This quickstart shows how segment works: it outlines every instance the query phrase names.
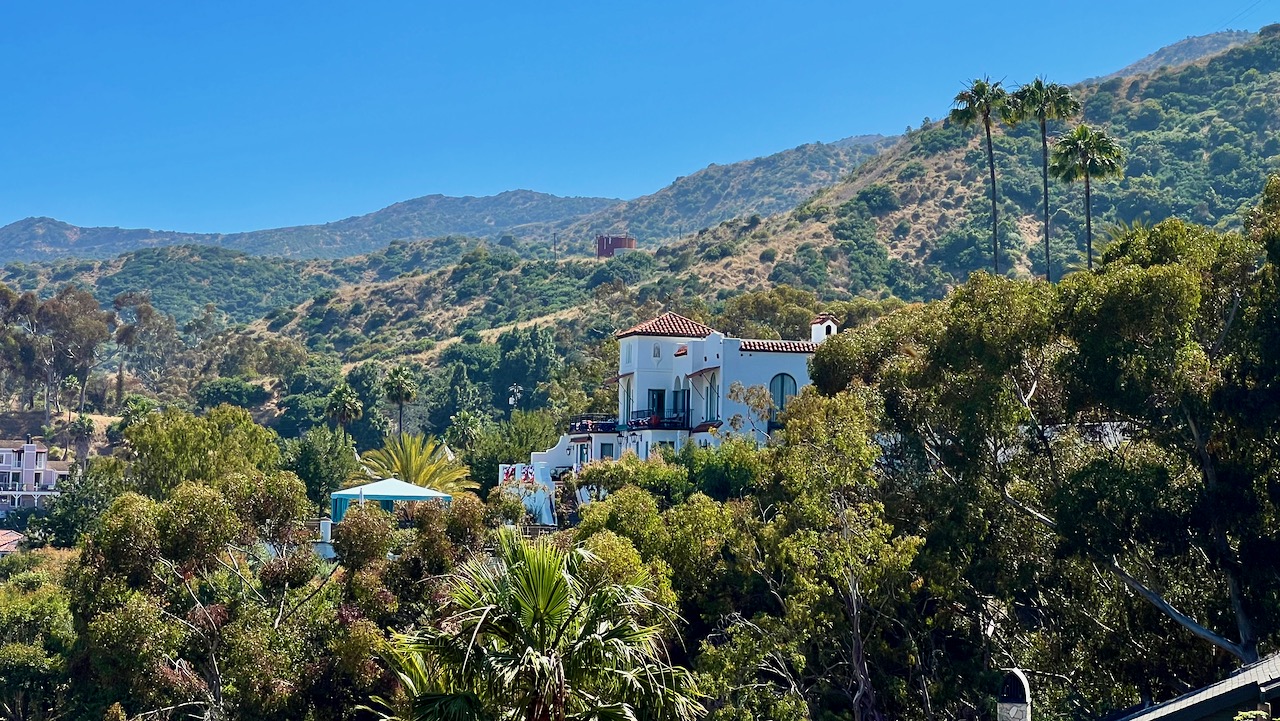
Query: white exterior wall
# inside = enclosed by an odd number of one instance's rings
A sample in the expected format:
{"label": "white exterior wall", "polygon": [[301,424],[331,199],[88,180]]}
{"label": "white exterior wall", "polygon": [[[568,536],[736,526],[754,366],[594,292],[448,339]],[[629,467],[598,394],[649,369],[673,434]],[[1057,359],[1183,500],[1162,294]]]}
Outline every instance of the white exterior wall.
{"label": "white exterior wall", "polygon": [[[654,389],[664,390],[664,408],[651,410],[665,410],[671,406],[672,392],[678,388],[675,382],[678,377],[682,380],[684,374],[679,372],[684,358],[675,356],[676,349],[694,339],[684,338],[632,336],[621,340],[620,346],[620,359],[618,393],[617,419],[624,424],[630,421],[630,411],[649,409],[649,390]],[[629,393],[631,402],[626,401]]]}
{"label": "white exterior wall", "polygon": [[[617,419],[621,437],[616,433],[564,434],[554,448],[532,454],[530,462],[543,473],[568,468],[578,470],[583,464],[632,452],[646,459],[667,443],[677,450],[689,442],[718,446],[719,436],[709,430],[693,434],[690,429],[709,423],[718,425],[720,435],[730,431],[729,420],[739,414],[743,419],[743,433],[750,433],[754,424],[746,405],[727,400],[727,393],[735,381],[748,388],[759,385],[768,388],[776,375],[786,373],[794,379],[797,393],[810,383],[808,364],[810,352],[742,351],[742,340],[715,332],[703,338],[632,335],[619,340]],[[664,415],[672,409],[674,394],[688,389],[688,422],[684,429],[628,428],[633,411],[648,409]],[[812,342],[820,342],[837,330],[832,320],[813,324]],[[768,419],[754,421],[757,443],[766,441]],[[663,408],[650,408],[649,390],[663,389]],[[686,352],[675,355],[683,345]]]}
{"label": "white exterior wall", "polygon": [[[732,370],[731,382],[738,381],[748,388],[757,385],[768,387],[775,376],[782,373],[789,374],[795,380],[797,393],[809,384],[808,361],[811,357],[809,353],[740,351],[741,340],[729,338],[726,342],[726,352],[729,356]],[[743,433],[749,432],[752,426],[750,411],[744,404],[725,400],[723,415],[726,424],[735,414],[741,414],[743,421]],[[763,442],[767,424],[766,420],[755,420],[759,433],[756,440]]]}
{"label": "white exterior wall", "polygon": [[576,433],[562,435],[555,446],[545,451],[531,453],[530,463],[538,468],[545,467],[552,472],[571,467],[575,472],[587,463],[609,459],[616,460],[620,454],[617,433]]}
{"label": "white exterior wall", "polygon": [[[633,393],[643,400],[631,408],[638,409],[646,407],[649,388],[666,388],[669,405],[671,391],[678,389],[689,389],[689,425],[694,428],[700,424],[721,421],[721,434],[729,431],[728,421],[735,415],[742,415],[744,433],[750,432],[752,426],[750,412],[744,404],[727,400],[728,391],[736,380],[747,387],[762,385],[767,388],[776,374],[787,373],[795,380],[797,391],[810,384],[808,369],[809,353],[741,351],[741,339],[727,338],[722,333],[714,333],[703,339],[658,339],[642,337],[626,338],[623,342],[638,341],[635,347],[647,349],[651,357],[653,342],[661,342],[662,359],[646,368],[645,360],[633,349],[633,365],[619,369],[622,373],[633,372]],[[678,449],[689,440],[690,433],[657,429],[639,430],[640,439],[633,443],[628,439],[626,447],[646,459],[661,441],[671,443]],[[672,354],[681,344],[687,347],[686,354],[673,357],[669,367],[665,362],[668,347]],[[698,433],[694,440],[718,445],[718,439],[711,433]],[[756,421],[758,442],[765,442],[767,421]],[[623,423],[623,391],[620,389],[619,420]]]}

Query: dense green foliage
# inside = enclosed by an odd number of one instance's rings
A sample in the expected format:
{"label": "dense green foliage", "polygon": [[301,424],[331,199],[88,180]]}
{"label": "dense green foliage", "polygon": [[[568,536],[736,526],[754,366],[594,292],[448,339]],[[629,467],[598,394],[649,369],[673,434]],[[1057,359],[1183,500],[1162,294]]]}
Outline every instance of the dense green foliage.
{"label": "dense green foliage", "polygon": [[342,260],[306,261],[248,255],[244,252],[217,247],[189,245],[148,248],[129,252],[111,260],[68,259],[38,263],[13,262],[0,271],[0,280],[22,290],[30,290],[45,295],[70,282],[85,286],[105,305],[124,294],[145,294],[156,308],[184,322],[198,315],[210,303],[238,323],[265,317],[273,321],[272,312],[285,313],[306,300],[346,283],[389,280],[405,274],[424,273],[455,262],[459,254],[480,244],[479,239],[451,236],[426,241],[395,242],[367,255]]}
{"label": "dense green foliage", "polygon": [[[1256,41],[1230,50],[1207,61],[1145,76],[1115,78],[1075,89],[1083,101],[1083,120],[1117,138],[1128,160],[1122,182],[1095,186],[1096,217],[1109,222],[1157,221],[1174,216],[1222,227],[1240,227],[1241,211],[1258,198],[1266,174],[1275,168],[1273,159],[1280,150],[1280,122],[1271,110],[1274,92],[1280,82],[1280,37],[1264,31]],[[1028,125],[1004,131],[995,143],[1001,188],[1006,190],[1008,210],[1018,215],[1033,215],[1037,198],[1025,191],[1034,187],[1039,153],[1038,133]],[[1082,189],[1056,187],[1054,246],[1064,253],[1064,263],[1077,263],[1084,238]],[[967,164],[977,160],[971,152],[965,159]]]}
{"label": "dense green foliage", "polygon": [[[854,303],[830,306],[854,328],[825,341],[812,362],[814,386],[792,400],[768,445],[730,436],[717,449],[689,446],[667,456],[590,464],[573,483],[604,497],[561,517],[579,520],[556,538],[529,545],[492,529],[514,521],[512,488],[495,488],[489,505],[462,491],[447,509],[429,503],[387,514],[374,504],[354,505],[334,533],[337,566],[323,564],[303,545],[301,523],[329,489],[352,440],[322,429],[285,444],[241,409],[221,405],[202,416],[140,408],[128,422],[119,461],[94,462],[32,534],[36,542],[79,543],[70,555],[24,555],[0,565],[0,615],[10,619],[0,695],[51,711],[99,717],[116,703],[129,716],[181,704],[210,713],[259,718],[360,718],[366,703],[399,718],[485,718],[511,710],[585,718],[602,709],[644,708],[651,718],[875,719],[960,716],[989,706],[1004,666],[1031,671],[1038,714],[1053,718],[1091,717],[1213,680],[1280,644],[1276,544],[1280,363],[1280,180],[1275,179],[1243,236],[1172,221],[1118,233],[1094,271],[1073,273],[1057,285],[977,274],[940,301],[917,305]],[[465,433],[467,408],[459,408],[448,429],[477,478],[496,478],[496,466],[547,446],[560,429],[546,410],[516,410],[498,425],[486,419]],[[502,343],[461,345],[454,368],[488,374],[511,352],[509,373],[566,373],[543,362],[537,328]],[[801,290],[779,289],[726,303],[725,321],[775,330],[791,328],[817,299]],[[377,372],[299,371],[297,392],[317,373],[341,389],[385,385]],[[536,404],[552,406],[560,392],[549,388]],[[614,683],[640,668],[645,683]],[[59,686],[73,671],[85,682]]]}

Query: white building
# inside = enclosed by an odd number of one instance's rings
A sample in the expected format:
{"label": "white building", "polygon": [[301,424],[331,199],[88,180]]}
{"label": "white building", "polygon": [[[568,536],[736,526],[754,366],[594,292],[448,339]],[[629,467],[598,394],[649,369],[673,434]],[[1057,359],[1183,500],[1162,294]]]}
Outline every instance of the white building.
{"label": "white building", "polygon": [[70,462],[48,461],[48,449],[42,444],[34,442],[29,436],[25,442],[0,440],[0,518],[15,508],[44,508],[58,493],[58,481],[70,473]]}
{"label": "white building", "polygon": [[617,414],[575,416],[555,447],[530,456],[540,480],[601,459],[616,459],[629,450],[646,459],[665,445],[677,450],[688,442],[717,446],[720,437],[716,432],[737,415],[744,421],[742,431],[763,440],[772,419],[757,419],[744,404],[727,399],[730,387],[737,381],[746,387],[760,385],[769,389],[775,412],[784,410],[789,399],[809,383],[808,362],[820,343],[838,330],[833,315],[823,314],[812,320],[810,340],[765,340],[733,338],[693,320],[671,312],[617,333],[620,355],[618,374],[610,380],[618,385]]}

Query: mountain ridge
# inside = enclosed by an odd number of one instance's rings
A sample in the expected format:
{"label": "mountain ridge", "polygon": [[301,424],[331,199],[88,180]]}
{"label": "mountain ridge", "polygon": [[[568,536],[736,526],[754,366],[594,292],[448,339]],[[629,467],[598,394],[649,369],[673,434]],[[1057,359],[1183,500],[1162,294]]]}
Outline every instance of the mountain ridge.
{"label": "mountain ridge", "polygon": [[[0,245],[12,251],[12,257],[29,262],[67,257],[103,259],[141,248],[191,244],[219,246],[256,254],[296,258],[339,258],[371,253],[393,242],[462,235],[495,238],[511,232],[542,244],[561,235],[571,249],[587,253],[593,236],[602,233],[632,233],[647,245],[658,244],[736,217],[755,214],[767,216],[789,210],[811,195],[835,184],[865,160],[893,146],[901,136],[854,135],[828,143],[810,143],[763,156],[727,164],[712,164],[647,195],[627,200],[590,197],[563,197],[531,190],[510,190],[490,196],[451,196],[433,194],[396,202],[369,213],[324,223],[223,234],[109,227],[82,227],[49,217],[28,217],[0,227]],[[1211,58],[1256,37],[1247,31],[1224,31],[1174,42],[1112,74],[1084,82],[1095,83]]]}
{"label": "mountain ridge", "polygon": [[1192,36],[1163,47],[1131,64],[1115,72],[1090,80],[1099,81],[1154,72],[1163,67],[1176,68],[1189,63],[1205,60],[1232,48],[1249,42],[1256,37],[1256,33],[1248,31],[1224,30],[1200,36]]}
{"label": "mountain ridge", "polygon": [[531,240],[545,239],[552,233],[586,242],[600,234],[630,234],[638,238],[642,246],[659,244],[736,217],[755,215],[770,215],[788,210],[814,193],[836,182],[865,161],[895,144],[900,137],[874,134],[849,137],[829,143],[809,143],[765,156],[728,164],[711,164],[686,176],[682,176],[658,191],[602,209],[589,215],[555,224],[532,225],[515,228],[513,232]]}
{"label": "mountain ridge", "polygon": [[[864,134],[828,143],[809,143],[766,156],[725,164],[714,164],[677,179],[656,192],[631,200],[597,197],[568,197],[528,190],[510,190],[488,196],[453,196],[434,194],[399,201],[372,212],[329,222],[232,233],[205,233],[114,227],[83,227],[48,217],[28,217],[0,227],[0,245],[14,250],[14,257],[30,262],[68,257],[103,259],[142,248],[196,244],[289,258],[342,258],[373,252],[394,241],[409,241],[462,235],[497,239],[510,232],[544,244],[557,234],[574,236],[579,252],[586,252],[595,233],[628,232],[643,235],[646,243],[659,242],[743,213],[772,213],[787,209],[895,141],[896,137]],[[700,198],[705,206],[682,216],[678,206]]]}
{"label": "mountain ridge", "polygon": [[456,235],[486,235],[499,233],[511,227],[589,213],[622,202],[613,198],[567,197],[527,190],[509,190],[490,196],[450,196],[435,194],[401,201],[366,214],[323,223],[225,234],[105,227],[81,227],[55,219],[39,217],[25,218],[0,228],[0,245],[16,250],[14,256],[30,261],[64,257],[105,258],[146,247],[197,244],[247,251],[254,254],[306,258],[351,256],[378,250],[393,241]]}
{"label": "mountain ridge", "polygon": [[[606,261],[581,258],[554,260],[534,241],[514,237],[488,242],[473,238],[397,243],[367,256],[293,266],[288,259],[259,259],[257,276],[239,278],[252,258],[192,251],[142,251],[113,261],[10,264],[0,278],[21,290],[48,290],[70,281],[92,282],[100,300],[122,291],[155,289],[157,307],[187,316],[213,301],[239,321],[295,336],[310,348],[334,350],[349,360],[415,354],[467,331],[481,331],[584,307],[597,297],[629,294],[641,303],[679,308],[709,307],[741,293],[784,285],[812,293],[824,302],[893,295],[908,300],[936,298],[976,269],[990,268],[990,217],[982,132],[941,121],[924,126],[786,213],[730,219],[647,252],[627,253]],[[1110,131],[1127,150],[1126,178],[1094,185],[1095,230],[1101,239],[1112,222],[1154,222],[1173,216],[1224,228],[1238,227],[1269,173],[1280,167],[1280,26],[1265,28],[1257,39],[1201,63],[1134,77],[1072,86],[1084,106],[1079,120]],[[998,126],[994,134],[1001,203],[1002,268],[1017,275],[1043,274],[1044,260],[1040,230],[1039,128]],[[1083,263],[1083,188],[1054,182],[1051,189],[1055,279]],[[1058,136],[1068,125],[1055,122],[1049,132]],[[181,268],[195,258],[206,267]]]}

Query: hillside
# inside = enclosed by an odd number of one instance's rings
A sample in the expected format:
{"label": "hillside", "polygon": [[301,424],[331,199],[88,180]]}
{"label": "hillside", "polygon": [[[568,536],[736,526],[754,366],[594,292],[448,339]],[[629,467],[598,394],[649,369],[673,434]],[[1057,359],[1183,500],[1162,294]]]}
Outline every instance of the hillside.
{"label": "hillside", "polygon": [[475,238],[449,236],[428,241],[395,242],[376,252],[341,260],[308,260],[252,256],[241,251],[212,246],[183,245],[141,249],[107,260],[63,259],[41,263],[12,263],[0,269],[0,281],[19,291],[34,290],[46,296],[68,282],[88,286],[105,306],[121,292],[148,291],[156,308],[186,321],[207,304],[214,304],[236,322],[251,322],[274,310],[292,308],[322,291],[331,291],[345,284],[366,284],[389,280],[403,274],[418,274],[448,265],[483,241]]}
{"label": "hillside", "polygon": [[[693,272],[716,288],[750,288],[784,282],[834,298],[890,291],[905,298],[934,297],[975,269],[990,267],[990,215],[985,160],[979,129],[966,130],[942,121],[909,133],[899,144],[865,163],[842,181],[818,193],[792,211],[767,218],[745,236],[737,227],[717,228],[701,234],[690,247],[699,259]],[[1072,87],[1085,106],[1080,120],[1108,131],[1123,145],[1127,159],[1124,178],[1094,184],[1094,228],[1104,243],[1107,227],[1113,223],[1153,222],[1175,216],[1225,229],[1239,228],[1242,213],[1256,200],[1269,174],[1280,169],[1280,26],[1268,26],[1254,40],[1198,63],[1138,76],[1086,83]],[[1002,267],[1024,274],[1045,272],[1040,221],[1040,147],[1038,129],[1026,124],[1015,128],[996,126],[995,149],[1001,209]],[[1051,182],[1053,267],[1055,277],[1084,263],[1083,187]],[[1050,135],[1062,133],[1069,124],[1053,123]],[[939,98],[939,115],[946,114],[946,99]]]}
{"label": "hillside", "polygon": [[1150,73],[1165,67],[1174,68],[1219,54],[1233,47],[1244,44],[1255,38],[1255,34],[1248,31],[1226,30],[1206,35],[1190,37],[1162,48],[1116,72],[1103,76],[1100,80]]}
{"label": "hillside", "polygon": [[518,228],[513,232],[524,237],[544,238],[554,231],[573,242],[581,251],[598,234],[630,233],[644,245],[651,245],[702,229],[731,218],[754,215],[770,215],[791,209],[818,190],[837,182],[864,161],[894,144],[898,137],[871,135],[853,137],[830,143],[812,143],[761,158],[725,165],[713,165],[681,178],[655,193],[609,207],[583,217],[546,225]]}
{"label": "hillside", "polygon": [[[3,279],[22,288],[84,278],[95,283],[101,298],[128,287],[153,288],[161,307],[181,315],[212,301],[244,322],[276,309],[263,324],[352,358],[418,351],[469,329],[481,330],[578,307],[615,281],[656,302],[715,303],[743,291],[784,283],[832,299],[890,293],[906,299],[933,298],[974,269],[988,267],[989,217],[984,161],[978,133],[938,122],[916,131],[786,213],[729,219],[648,253],[633,254],[608,261],[535,259],[533,245],[515,239],[480,250],[476,239],[402,243],[380,252],[341,261],[312,261],[298,267],[257,258],[252,273],[237,275],[215,269],[137,273],[158,264],[145,254],[81,267],[72,262],[11,267]],[[1280,38],[1269,27],[1255,40],[1204,62],[1148,75],[1078,85],[1073,90],[1084,102],[1083,119],[1114,133],[1128,152],[1127,178],[1096,184],[1094,206],[1100,237],[1112,222],[1153,222],[1173,215],[1226,228],[1239,226],[1239,211],[1254,201],[1268,173],[1280,166]],[[996,147],[1002,210],[1003,266],[1021,274],[1043,273],[1044,259],[1039,233],[1039,137],[1034,128],[997,128]],[[1083,262],[1083,190],[1054,182],[1051,192],[1055,276]],[[199,253],[200,261],[244,271],[244,259]],[[191,258],[169,255],[171,264]]]}
{"label": "hillside", "polygon": [[411,240],[452,235],[499,236],[515,226],[551,222],[578,217],[619,203],[613,198],[566,198],[520,189],[484,197],[455,197],[432,195],[398,203],[371,213],[320,225],[307,225],[232,234],[208,234],[98,227],[82,228],[49,218],[28,218],[0,228],[0,246],[13,250],[12,256],[34,261],[64,257],[107,258],[139,248],[189,244],[213,245],[254,254],[307,258],[337,258],[375,251],[396,240]]}
{"label": "hillside", "polygon": [[[648,198],[649,208],[678,207],[681,193],[717,183],[795,188],[820,156],[835,181],[787,212],[739,215],[659,247],[656,253],[631,254],[604,263],[581,258],[551,262],[536,233],[494,242],[458,237],[404,243],[344,260],[279,261],[205,249],[151,249],[107,261],[63,261],[8,266],[0,279],[21,289],[50,288],[71,280],[91,284],[104,302],[123,290],[151,290],[158,307],[185,318],[210,301],[242,323],[267,316],[260,324],[355,358],[418,351],[470,329],[483,330],[572,309],[619,282],[641,298],[670,303],[716,303],[743,291],[784,283],[831,299],[892,294],[908,299],[933,298],[974,269],[989,267],[989,214],[980,134],[938,121],[916,131],[848,173],[838,172],[840,145],[878,147],[888,140],[873,138],[799,148],[762,159],[706,169]],[[1083,119],[1113,133],[1129,153],[1125,179],[1095,185],[1094,208],[1100,237],[1112,222],[1153,222],[1173,215],[1232,229],[1280,160],[1280,37],[1267,27],[1254,40],[1199,63],[1142,76],[1084,83],[1073,88],[1084,104]],[[1035,129],[997,127],[996,148],[1002,206],[1003,266],[1021,274],[1043,273],[1044,259],[1039,232],[1039,140]],[[1054,182],[1051,191],[1055,278],[1083,261],[1083,190]],[[652,228],[662,228],[664,211],[654,210]],[[947,98],[939,98],[939,115],[945,115]],[[590,222],[607,222],[611,209]]]}

